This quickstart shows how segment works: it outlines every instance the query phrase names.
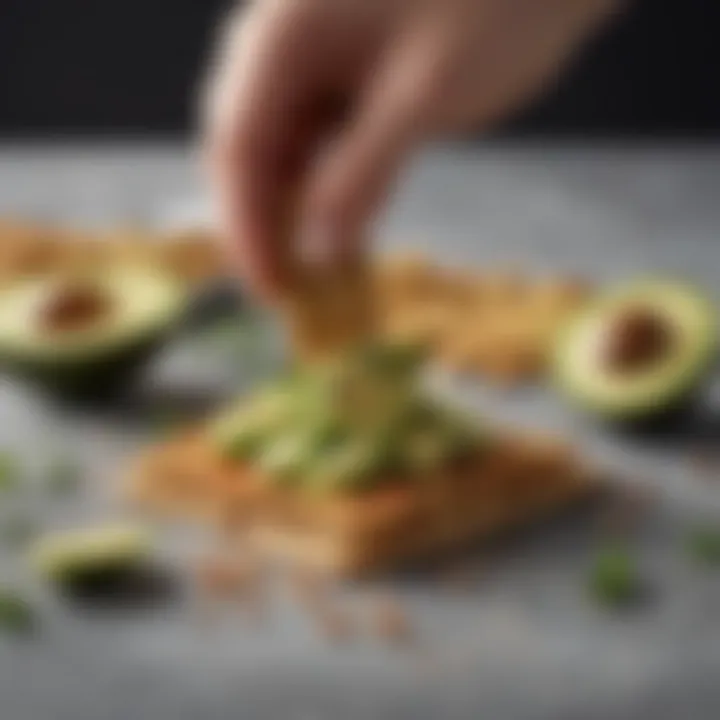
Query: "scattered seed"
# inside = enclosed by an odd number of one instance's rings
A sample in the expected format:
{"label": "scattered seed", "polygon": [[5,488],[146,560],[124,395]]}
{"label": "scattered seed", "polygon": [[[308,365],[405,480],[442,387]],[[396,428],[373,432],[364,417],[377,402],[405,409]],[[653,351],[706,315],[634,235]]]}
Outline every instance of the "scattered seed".
{"label": "scattered seed", "polygon": [[293,567],[290,573],[289,578],[295,599],[303,605],[309,608],[317,608],[324,604],[327,594],[327,578],[322,574],[307,568],[299,567]]}
{"label": "scattered seed", "polygon": [[694,450],[690,458],[691,464],[695,471],[707,479],[720,479],[720,452],[717,448],[708,446],[700,446]]}
{"label": "scattered seed", "polygon": [[413,635],[411,625],[405,610],[399,602],[391,598],[384,598],[375,607],[373,615],[373,629],[380,638],[393,644],[404,644],[410,641]]}
{"label": "scattered seed", "polygon": [[200,561],[196,569],[196,577],[198,586],[206,596],[220,600],[225,600],[237,597],[247,590],[250,580],[250,569],[237,562],[233,562],[223,557],[206,557]]}
{"label": "scattered seed", "polygon": [[326,639],[333,643],[340,643],[349,641],[356,633],[356,629],[352,618],[349,613],[343,611],[337,608],[325,604],[313,615],[319,626],[321,632]]}
{"label": "scattered seed", "polygon": [[600,519],[600,529],[603,535],[616,536],[626,536],[635,530],[658,499],[657,491],[647,484],[623,487],[603,510]]}
{"label": "scattered seed", "polygon": [[438,579],[443,586],[451,590],[462,592],[467,592],[474,588],[481,571],[477,566],[471,563],[461,563],[449,567],[442,570]]}

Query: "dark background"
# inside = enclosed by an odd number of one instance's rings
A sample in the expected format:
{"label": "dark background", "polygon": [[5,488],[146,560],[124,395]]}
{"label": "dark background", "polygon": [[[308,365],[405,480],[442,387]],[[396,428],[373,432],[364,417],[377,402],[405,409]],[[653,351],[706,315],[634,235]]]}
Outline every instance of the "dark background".
{"label": "dark background", "polygon": [[[223,0],[0,0],[0,136],[44,136],[75,134],[110,135],[177,135],[191,128],[193,91],[220,9],[228,4]],[[716,77],[720,71],[720,4],[715,0],[632,0],[630,12],[587,49],[584,56],[552,94],[506,129],[511,133],[613,136],[680,136],[699,137],[720,134],[720,94]]]}

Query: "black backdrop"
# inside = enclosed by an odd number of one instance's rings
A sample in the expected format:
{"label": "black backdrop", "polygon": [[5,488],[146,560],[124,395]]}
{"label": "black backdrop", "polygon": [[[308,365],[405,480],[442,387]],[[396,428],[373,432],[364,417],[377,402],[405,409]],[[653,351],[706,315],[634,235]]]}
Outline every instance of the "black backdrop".
{"label": "black backdrop", "polygon": [[[40,136],[74,133],[103,134],[173,134],[187,131],[191,124],[193,90],[219,10],[228,3],[223,0],[0,0],[0,135]],[[716,77],[720,69],[720,4],[715,0],[632,0],[632,10],[592,46],[557,90],[512,125],[510,132],[579,135],[668,135],[699,136],[720,134],[720,94]]]}

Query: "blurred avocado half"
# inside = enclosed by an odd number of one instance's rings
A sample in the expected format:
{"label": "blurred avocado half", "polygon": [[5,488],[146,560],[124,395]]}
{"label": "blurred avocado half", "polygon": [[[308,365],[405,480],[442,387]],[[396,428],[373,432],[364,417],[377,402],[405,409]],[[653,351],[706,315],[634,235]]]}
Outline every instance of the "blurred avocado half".
{"label": "blurred avocado half", "polygon": [[187,291],[180,282],[162,270],[121,265],[104,275],[80,276],[48,276],[25,279],[0,289],[0,364],[13,373],[33,381],[54,392],[72,397],[102,397],[117,394],[143,365],[184,315],[188,305]]}
{"label": "blurred avocado half", "polygon": [[30,549],[30,563],[35,570],[48,579],[63,585],[70,585],[108,578],[137,566],[148,557],[152,546],[150,535],[144,528],[131,524],[120,524],[108,526],[68,531],[63,533],[50,534],[38,540]]}
{"label": "blurred avocado half", "polygon": [[683,408],[710,376],[718,351],[718,313],[713,303],[691,284],[669,279],[649,279],[631,283],[611,290],[575,316],[560,335],[553,357],[554,375],[558,385],[573,402],[607,419],[629,423],[650,421],[666,417]]}

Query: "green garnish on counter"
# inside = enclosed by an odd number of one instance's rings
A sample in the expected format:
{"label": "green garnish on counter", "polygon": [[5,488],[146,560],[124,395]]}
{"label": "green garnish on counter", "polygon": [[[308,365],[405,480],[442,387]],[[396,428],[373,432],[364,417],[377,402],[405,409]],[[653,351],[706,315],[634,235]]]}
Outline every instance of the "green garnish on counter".
{"label": "green garnish on counter", "polygon": [[691,557],[700,563],[707,565],[720,565],[720,526],[701,525],[692,529],[687,538],[687,549]]}
{"label": "green garnish on counter", "polygon": [[30,565],[43,576],[56,582],[71,584],[75,582],[121,572],[139,564],[148,557],[151,550],[151,538],[145,528],[132,524],[117,524],[98,527],[80,529],[50,534],[37,540],[29,550]]}
{"label": "green garnish on counter", "polygon": [[0,493],[9,492],[15,490],[18,485],[18,473],[17,464],[12,454],[7,451],[0,451]]}
{"label": "green garnish on counter", "polygon": [[30,604],[15,591],[10,589],[0,588],[0,631],[15,635],[25,635],[30,633],[34,628],[36,624],[36,617]]}
{"label": "green garnish on counter", "polygon": [[600,604],[610,607],[615,607],[627,604],[638,597],[641,584],[635,561],[630,552],[624,545],[614,543],[602,549],[596,557],[590,575],[590,593]]}

